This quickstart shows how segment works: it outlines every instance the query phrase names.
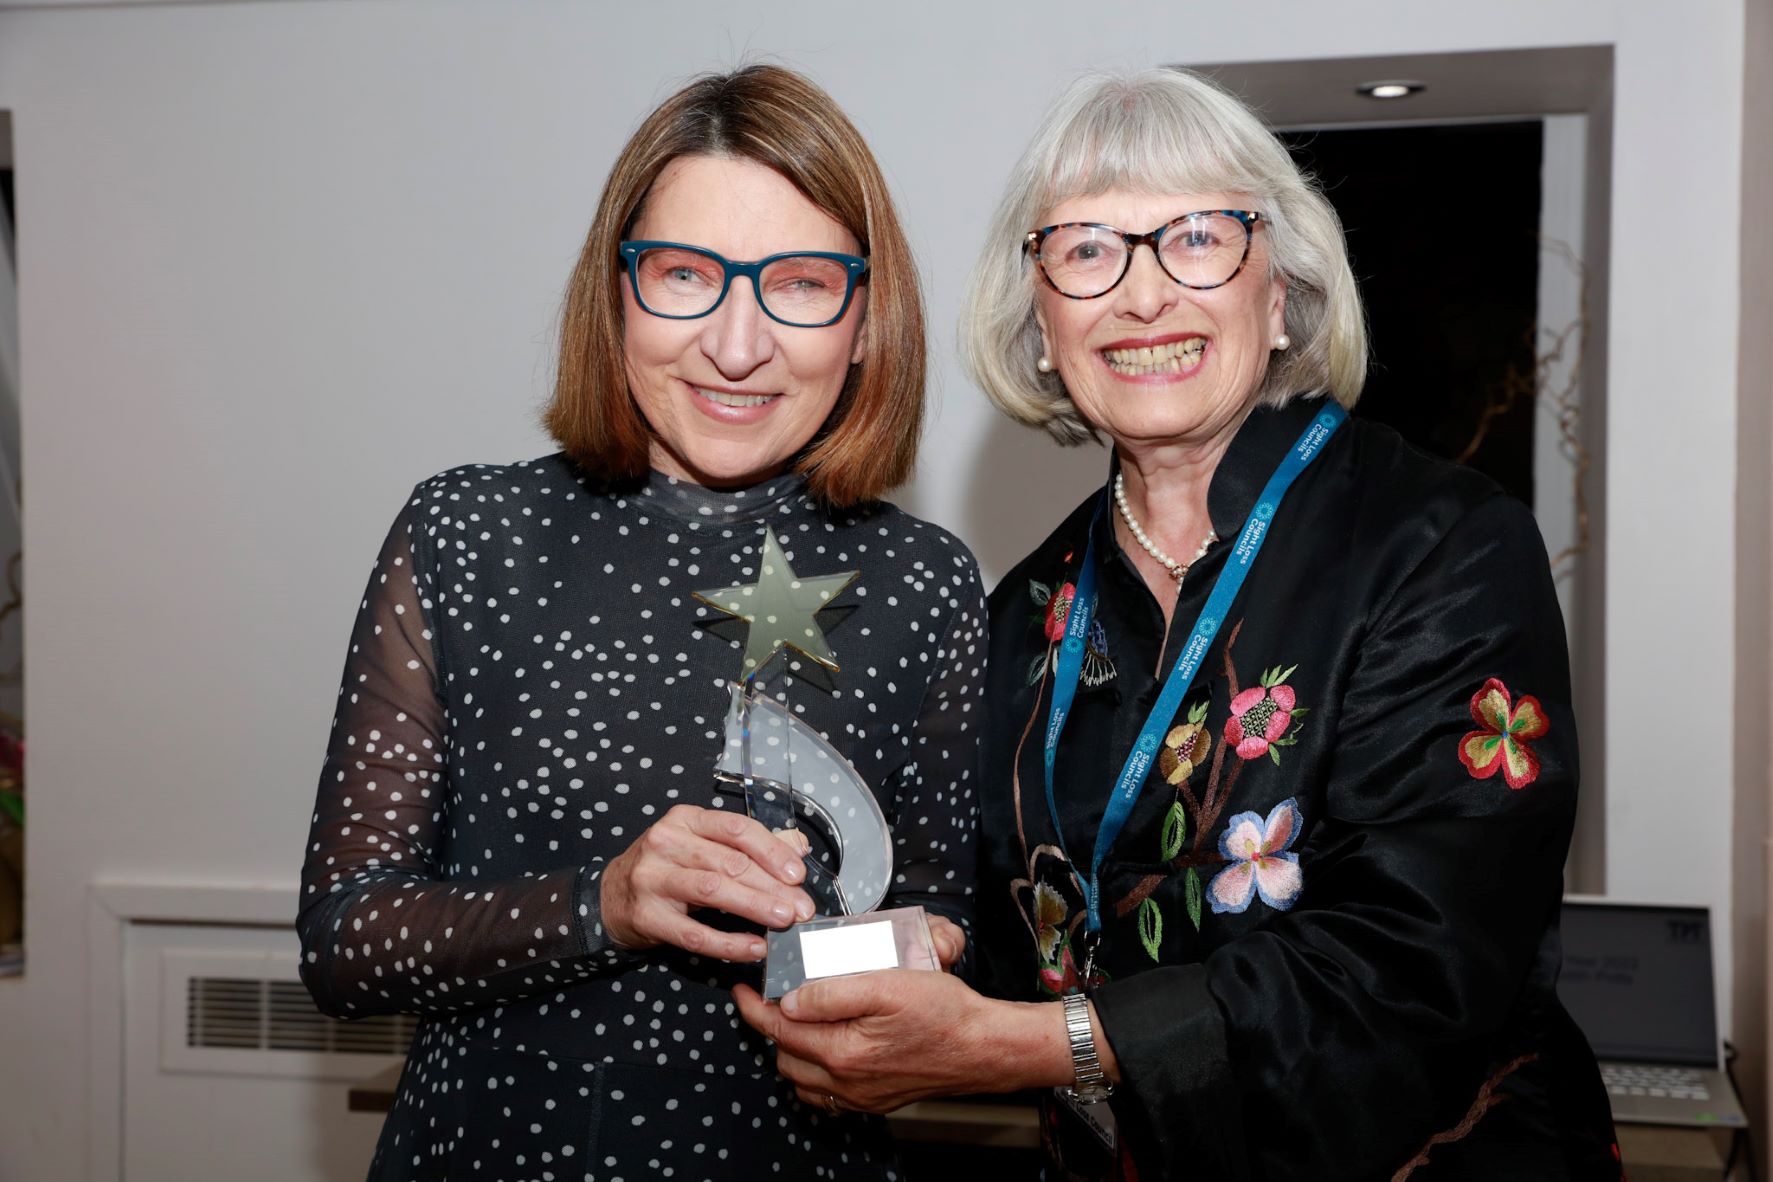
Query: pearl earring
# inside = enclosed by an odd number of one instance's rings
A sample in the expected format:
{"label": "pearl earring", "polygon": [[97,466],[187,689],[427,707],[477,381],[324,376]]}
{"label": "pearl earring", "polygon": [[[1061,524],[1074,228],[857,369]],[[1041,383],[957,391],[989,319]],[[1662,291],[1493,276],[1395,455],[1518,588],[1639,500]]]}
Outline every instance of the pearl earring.
{"label": "pearl earring", "polygon": [[1043,374],[1051,373],[1053,366],[1049,358],[1044,355],[1038,358],[1036,365],[1037,371]]}
{"label": "pearl earring", "polygon": [[1291,343],[1290,338],[1287,334],[1283,333],[1274,338],[1273,348],[1278,351],[1284,351],[1288,349]]}

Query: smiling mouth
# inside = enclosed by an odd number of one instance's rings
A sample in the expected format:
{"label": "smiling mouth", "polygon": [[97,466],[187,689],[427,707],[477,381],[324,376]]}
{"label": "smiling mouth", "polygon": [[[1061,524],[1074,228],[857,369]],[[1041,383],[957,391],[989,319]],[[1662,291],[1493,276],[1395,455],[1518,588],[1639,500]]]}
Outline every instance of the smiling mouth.
{"label": "smiling mouth", "polygon": [[1183,340],[1158,345],[1119,349],[1113,348],[1101,350],[1100,354],[1115,373],[1125,376],[1142,376],[1165,373],[1181,373],[1194,367],[1201,361],[1209,339],[1203,336],[1194,336]]}
{"label": "smiling mouth", "polygon": [[739,408],[762,406],[774,401],[780,395],[766,394],[742,394],[696,387],[692,387],[695,393],[702,398],[723,406]]}

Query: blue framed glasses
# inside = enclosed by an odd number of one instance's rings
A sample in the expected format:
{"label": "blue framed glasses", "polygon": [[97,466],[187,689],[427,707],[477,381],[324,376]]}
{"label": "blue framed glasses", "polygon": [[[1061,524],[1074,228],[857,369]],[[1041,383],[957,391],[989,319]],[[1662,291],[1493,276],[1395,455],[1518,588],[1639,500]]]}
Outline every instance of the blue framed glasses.
{"label": "blue framed glasses", "polygon": [[1113,290],[1127,274],[1133,253],[1139,245],[1149,245],[1162,270],[1176,282],[1195,290],[1208,290],[1231,282],[1240,272],[1248,256],[1254,226],[1263,219],[1260,212],[1240,210],[1207,210],[1185,214],[1148,233],[1137,234],[1099,223],[1064,223],[1030,231],[1024,241],[1024,249],[1033,257],[1045,282],[1061,295],[1078,300],[1098,298]]}
{"label": "blue framed glasses", "polygon": [[773,320],[791,327],[825,327],[844,317],[857,285],[869,272],[867,260],[851,254],[806,251],[776,254],[753,262],[734,262],[704,248],[666,241],[635,240],[620,242],[619,250],[638,305],[649,314],[670,319],[693,319],[709,315],[722,303],[735,277],[751,280],[760,308]]}

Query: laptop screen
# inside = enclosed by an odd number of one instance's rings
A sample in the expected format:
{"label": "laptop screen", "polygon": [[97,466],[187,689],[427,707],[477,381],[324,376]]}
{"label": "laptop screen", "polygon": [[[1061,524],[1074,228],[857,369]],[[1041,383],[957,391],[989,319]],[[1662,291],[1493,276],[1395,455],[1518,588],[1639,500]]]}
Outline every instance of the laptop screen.
{"label": "laptop screen", "polygon": [[1566,900],[1562,910],[1563,967],[1558,986],[1559,998],[1588,1039],[1598,1059],[1668,1063],[1715,1068],[1719,1058],[1714,1013],[1712,957],[1708,912],[1705,908],[1644,906]]}

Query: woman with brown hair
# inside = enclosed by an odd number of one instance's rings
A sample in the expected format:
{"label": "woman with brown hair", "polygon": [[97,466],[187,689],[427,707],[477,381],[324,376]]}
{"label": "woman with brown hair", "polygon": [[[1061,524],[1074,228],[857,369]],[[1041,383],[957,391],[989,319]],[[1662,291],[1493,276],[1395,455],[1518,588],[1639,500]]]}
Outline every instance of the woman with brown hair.
{"label": "woman with brown hair", "polygon": [[[309,842],[300,919],[305,980],[323,1010],[342,1017],[402,1011],[424,1015],[370,1172],[375,1180],[499,1176],[616,1177],[891,1176],[893,1155],[879,1119],[803,1105],[775,1074],[766,1043],[734,1017],[732,985],[755,977],[769,928],[811,916],[801,852],[713,790],[730,681],[747,673],[854,763],[893,824],[894,895],[929,908],[944,961],[959,957],[971,891],[984,606],[974,559],[953,537],[874,499],[909,474],[921,415],[924,367],[921,305],[909,253],[878,168],[855,129],[826,94],[789,70],[762,66],[695,80],[645,120],[614,164],[566,298],[557,391],[546,421],[562,452],[522,464],[462,467],[420,483],[389,533],[358,617]],[[856,573],[796,655],[704,605],[697,595],[760,582],[779,565],[791,580]],[[842,668],[814,668],[826,641]]]}

